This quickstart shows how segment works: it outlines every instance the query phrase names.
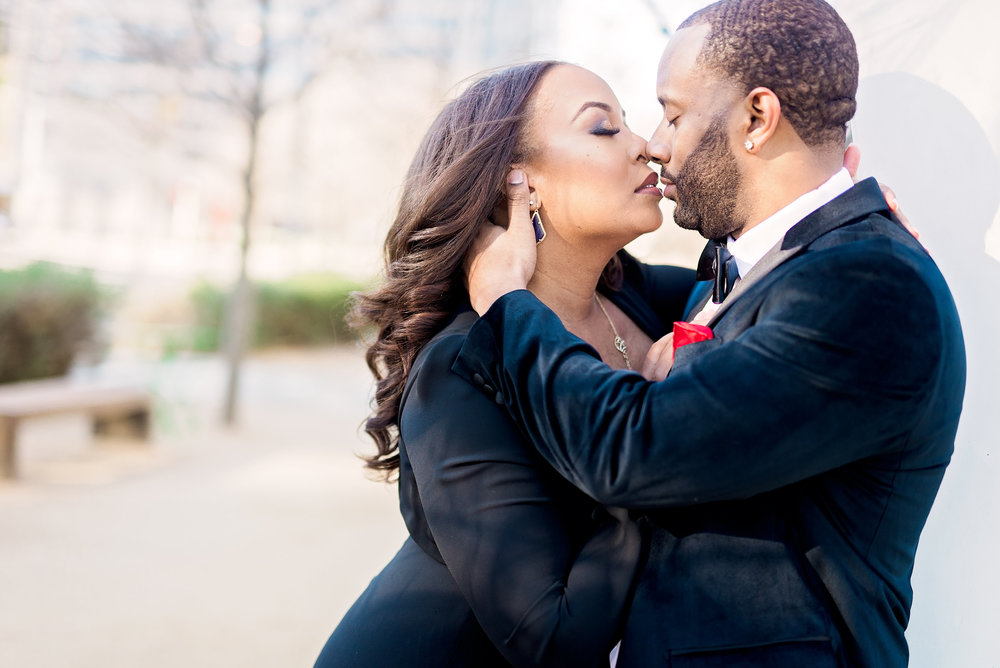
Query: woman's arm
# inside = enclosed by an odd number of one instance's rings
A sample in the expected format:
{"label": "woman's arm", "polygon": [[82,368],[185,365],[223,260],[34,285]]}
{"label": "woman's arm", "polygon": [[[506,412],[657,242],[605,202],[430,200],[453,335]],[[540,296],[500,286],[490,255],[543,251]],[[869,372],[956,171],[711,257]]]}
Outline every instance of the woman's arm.
{"label": "woman's arm", "polygon": [[[616,520],[553,474],[515,429],[502,406],[449,370],[465,336],[458,335],[436,340],[424,354],[403,401],[400,424],[402,448],[411,465],[430,530],[444,560],[488,636],[515,666],[582,666],[602,664],[612,646],[637,571],[642,543],[638,527],[626,519]],[[572,521],[582,539],[572,540],[567,521]]]}

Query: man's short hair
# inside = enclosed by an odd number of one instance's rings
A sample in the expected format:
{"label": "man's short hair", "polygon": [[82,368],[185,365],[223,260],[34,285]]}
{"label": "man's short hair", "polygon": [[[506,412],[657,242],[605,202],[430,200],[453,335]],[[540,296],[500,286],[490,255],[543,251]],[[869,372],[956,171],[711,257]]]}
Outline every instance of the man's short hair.
{"label": "man's short hair", "polygon": [[693,14],[680,25],[679,29],[707,23],[711,27],[695,64],[740,84],[746,93],[759,85],[771,89],[782,103],[782,113],[806,144],[812,146],[844,142],[847,123],[855,114],[858,77],[858,60],[855,42],[849,29],[833,8],[822,0],[721,0]]}

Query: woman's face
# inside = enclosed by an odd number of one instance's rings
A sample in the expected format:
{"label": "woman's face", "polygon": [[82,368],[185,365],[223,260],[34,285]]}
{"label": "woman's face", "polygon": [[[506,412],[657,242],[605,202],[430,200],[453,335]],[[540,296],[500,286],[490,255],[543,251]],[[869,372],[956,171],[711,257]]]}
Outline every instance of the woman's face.
{"label": "woman's face", "polygon": [[544,76],[535,94],[529,137],[534,153],[525,170],[536,201],[541,203],[541,213],[548,233],[558,235],[573,245],[606,241],[616,250],[644,233],[657,229],[662,222],[657,174],[647,165],[646,140],[635,134],[625,125],[624,114],[617,99],[606,82],[590,71],[571,65],[557,65]]}

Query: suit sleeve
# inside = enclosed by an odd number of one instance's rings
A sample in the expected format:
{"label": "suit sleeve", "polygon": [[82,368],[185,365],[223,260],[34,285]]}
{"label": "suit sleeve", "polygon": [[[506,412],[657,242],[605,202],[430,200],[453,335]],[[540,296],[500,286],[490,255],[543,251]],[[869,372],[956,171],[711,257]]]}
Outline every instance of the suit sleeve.
{"label": "suit sleeve", "polygon": [[[552,472],[516,429],[501,405],[450,371],[463,337],[455,336],[434,344],[412,382],[401,413],[400,434],[416,480],[426,519],[440,553],[487,635],[514,666],[596,666],[606,662],[637,571],[642,542],[639,528],[625,517],[614,519]],[[585,540],[571,538],[566,523],[568,512],[583,518],[591,533]],[[579,504],[569,508],[561,493]],[[597,508],[595,519],[586,514]]]}
{"label": "suit sleeve", "polygon": [[924,392],[942,349],[941,325],[934,294],[915,266],[920,259],[901,260],[899,247],[880,239],[842,253],[838,248],[804,255],[784,276],[781,289],[764,298],[753,325],[731,340],[723,340],[658,383],[648,382],[637,373],[614,371],[602,364],[587,345],[567,332],[555,316],[526,290],[507,294],[472,329],[454,368],[460,374],[495,384],[514,419],[523,426],[542,455],[574,484],[602,503],[636,508],[681,506],[747,497],[792,483],[862,458],[885,453],[886,444],[905,445],[915,399]]}

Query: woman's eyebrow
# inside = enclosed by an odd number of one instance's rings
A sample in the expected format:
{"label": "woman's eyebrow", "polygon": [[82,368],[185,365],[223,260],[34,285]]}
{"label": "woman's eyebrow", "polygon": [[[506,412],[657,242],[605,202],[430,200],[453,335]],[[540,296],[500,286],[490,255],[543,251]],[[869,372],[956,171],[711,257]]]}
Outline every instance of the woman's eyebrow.
{"label": "woman's eyebrow", "polygon": [[581,114],[586,110],[594,107],[602,109],[610,113],[612,112],[612,108],[607,104],[602,102],[596,101],[588,101],[583,104],[574,116],[572,120],[574,120]]}

